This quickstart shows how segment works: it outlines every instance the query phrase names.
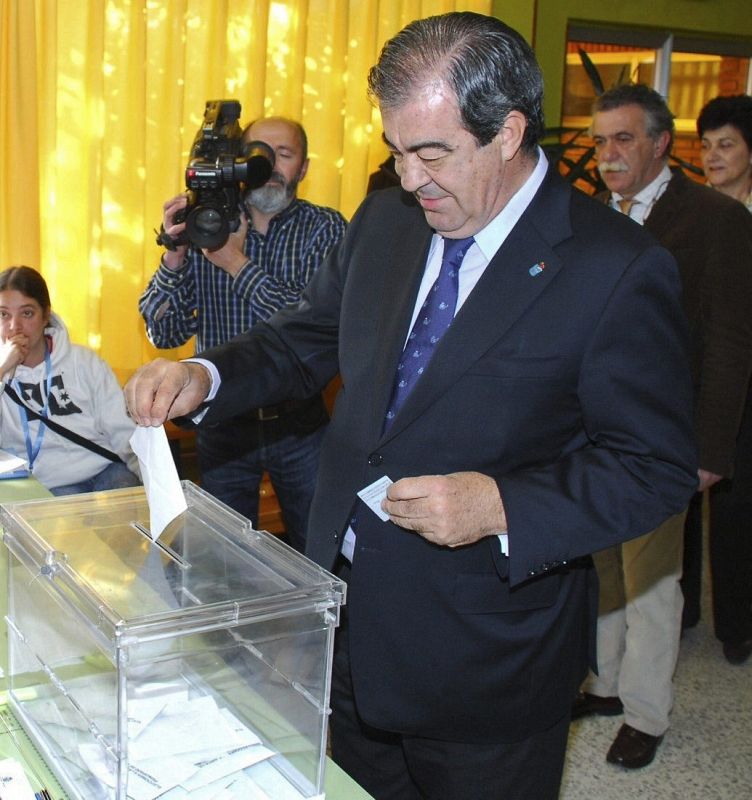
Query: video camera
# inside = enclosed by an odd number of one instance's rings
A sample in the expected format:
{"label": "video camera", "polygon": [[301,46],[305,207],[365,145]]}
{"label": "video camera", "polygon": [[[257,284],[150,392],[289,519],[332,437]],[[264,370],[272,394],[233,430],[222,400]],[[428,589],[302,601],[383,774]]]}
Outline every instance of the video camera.
{"label": "video camera", "polygon": [[175,215],[174,223],[186,222],[185,230],[176,237],[169,236],[162,225],[156,241],[167,249],[175,250],[178,245],[192,244],[199,248],[217,249],[225,245],[230,233],[238,230],[242,195],[246,190],[258,188],[266,183],[271,175],[275,160],[274,151],[265,142],[255,141],[246,144],[242,143],[242,131],[238,121],[242,105],[236,100],[208,100],[206,105],[203,122],[194,139],[185,173],[188,201],[186,208]]}

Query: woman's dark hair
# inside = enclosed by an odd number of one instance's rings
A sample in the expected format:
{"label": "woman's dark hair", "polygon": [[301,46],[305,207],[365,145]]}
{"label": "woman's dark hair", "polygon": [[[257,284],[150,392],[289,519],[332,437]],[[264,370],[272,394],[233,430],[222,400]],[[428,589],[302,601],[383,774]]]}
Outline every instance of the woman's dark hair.
{"label": "woman's dark hair", "polygon": [[726,125],[730,125],[738,129],[750,151],[752,151],[752,96],[741,94],[739,95],[717,97],[708,102],[702,109],[697,120],[697,132],[701,139],[707,131],[716,130]]}
{"label": "woman's dark hair", "polygon": [[14,290],[37,301],[44,312],[49,312],[51,308],[51,303],[47,285],[41,274],[36,270],[27,266],[12,266],[0,272],[0,291]]}

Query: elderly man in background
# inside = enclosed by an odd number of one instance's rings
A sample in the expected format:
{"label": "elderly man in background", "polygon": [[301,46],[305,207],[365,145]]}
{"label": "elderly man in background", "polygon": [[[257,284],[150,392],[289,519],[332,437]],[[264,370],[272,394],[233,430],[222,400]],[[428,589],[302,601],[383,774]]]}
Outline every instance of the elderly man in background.
{"label": "elderly man in background", "polygon": [[[742,411],[746,400],[752,364],[752,232],[747,212],[741,204],[697,183],[667,166],[674,133],[673,116],[662,97],[649,87],[638,84],[615,87],[596,98],[591,129],[600,172],[609,190],[600,198],[650,231],[676,257],[682,282],[684,308],[690,327],[692,369],[695,394],[695,426],[699,449],[698,492],[731,475]],[[607,760],[627,768],[640,768],[651,762],[668,727],[673,700],[673,680],[680,640],[683,599],[680,586],[685,510],[646,535],[594,555],[600,582],[600,610],[597,641],[598,673],[590,675],[574,705],[572,717],[624,714],[624,722],[606,756]]]}

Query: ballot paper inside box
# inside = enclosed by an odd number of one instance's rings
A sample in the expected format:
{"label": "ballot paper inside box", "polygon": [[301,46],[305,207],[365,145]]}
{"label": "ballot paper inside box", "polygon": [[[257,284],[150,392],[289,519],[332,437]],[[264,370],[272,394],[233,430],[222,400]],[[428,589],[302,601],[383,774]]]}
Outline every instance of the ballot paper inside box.
{"label": "ballot paper inside box", "polygon": [[72,798],[83,800],[162,800],[224,798],[291,800],[323,797],[333,637],[346,590],[343,583],[268,534],[253,530],[249,522],[187,480],[183,486],[188,509],[154,541],[149,534],[149,509],[142,487],[7,504],[0,508],[4,542],[8,550],[8,647],[5,667],[13,709]]}

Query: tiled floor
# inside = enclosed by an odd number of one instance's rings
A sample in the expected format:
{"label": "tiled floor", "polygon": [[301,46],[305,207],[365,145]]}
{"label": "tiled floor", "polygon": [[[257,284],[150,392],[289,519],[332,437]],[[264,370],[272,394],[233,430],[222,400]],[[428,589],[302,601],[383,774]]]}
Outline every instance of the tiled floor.
{"label": "tiled floor", "polygon": [[708,800],[752,800],[752,657],[744,666],[731,666],[723,657],[720,644],[714,639],[709,622],[709,610],[705,607],[700,624],[683,636],[675,681],[676,697],[671,726],[652,764],[640,770],[629,771],[606,762],[605,755],[622,722],[622,717],[592,717],[579,720],[571,725],[568,753],[560,800]]}

